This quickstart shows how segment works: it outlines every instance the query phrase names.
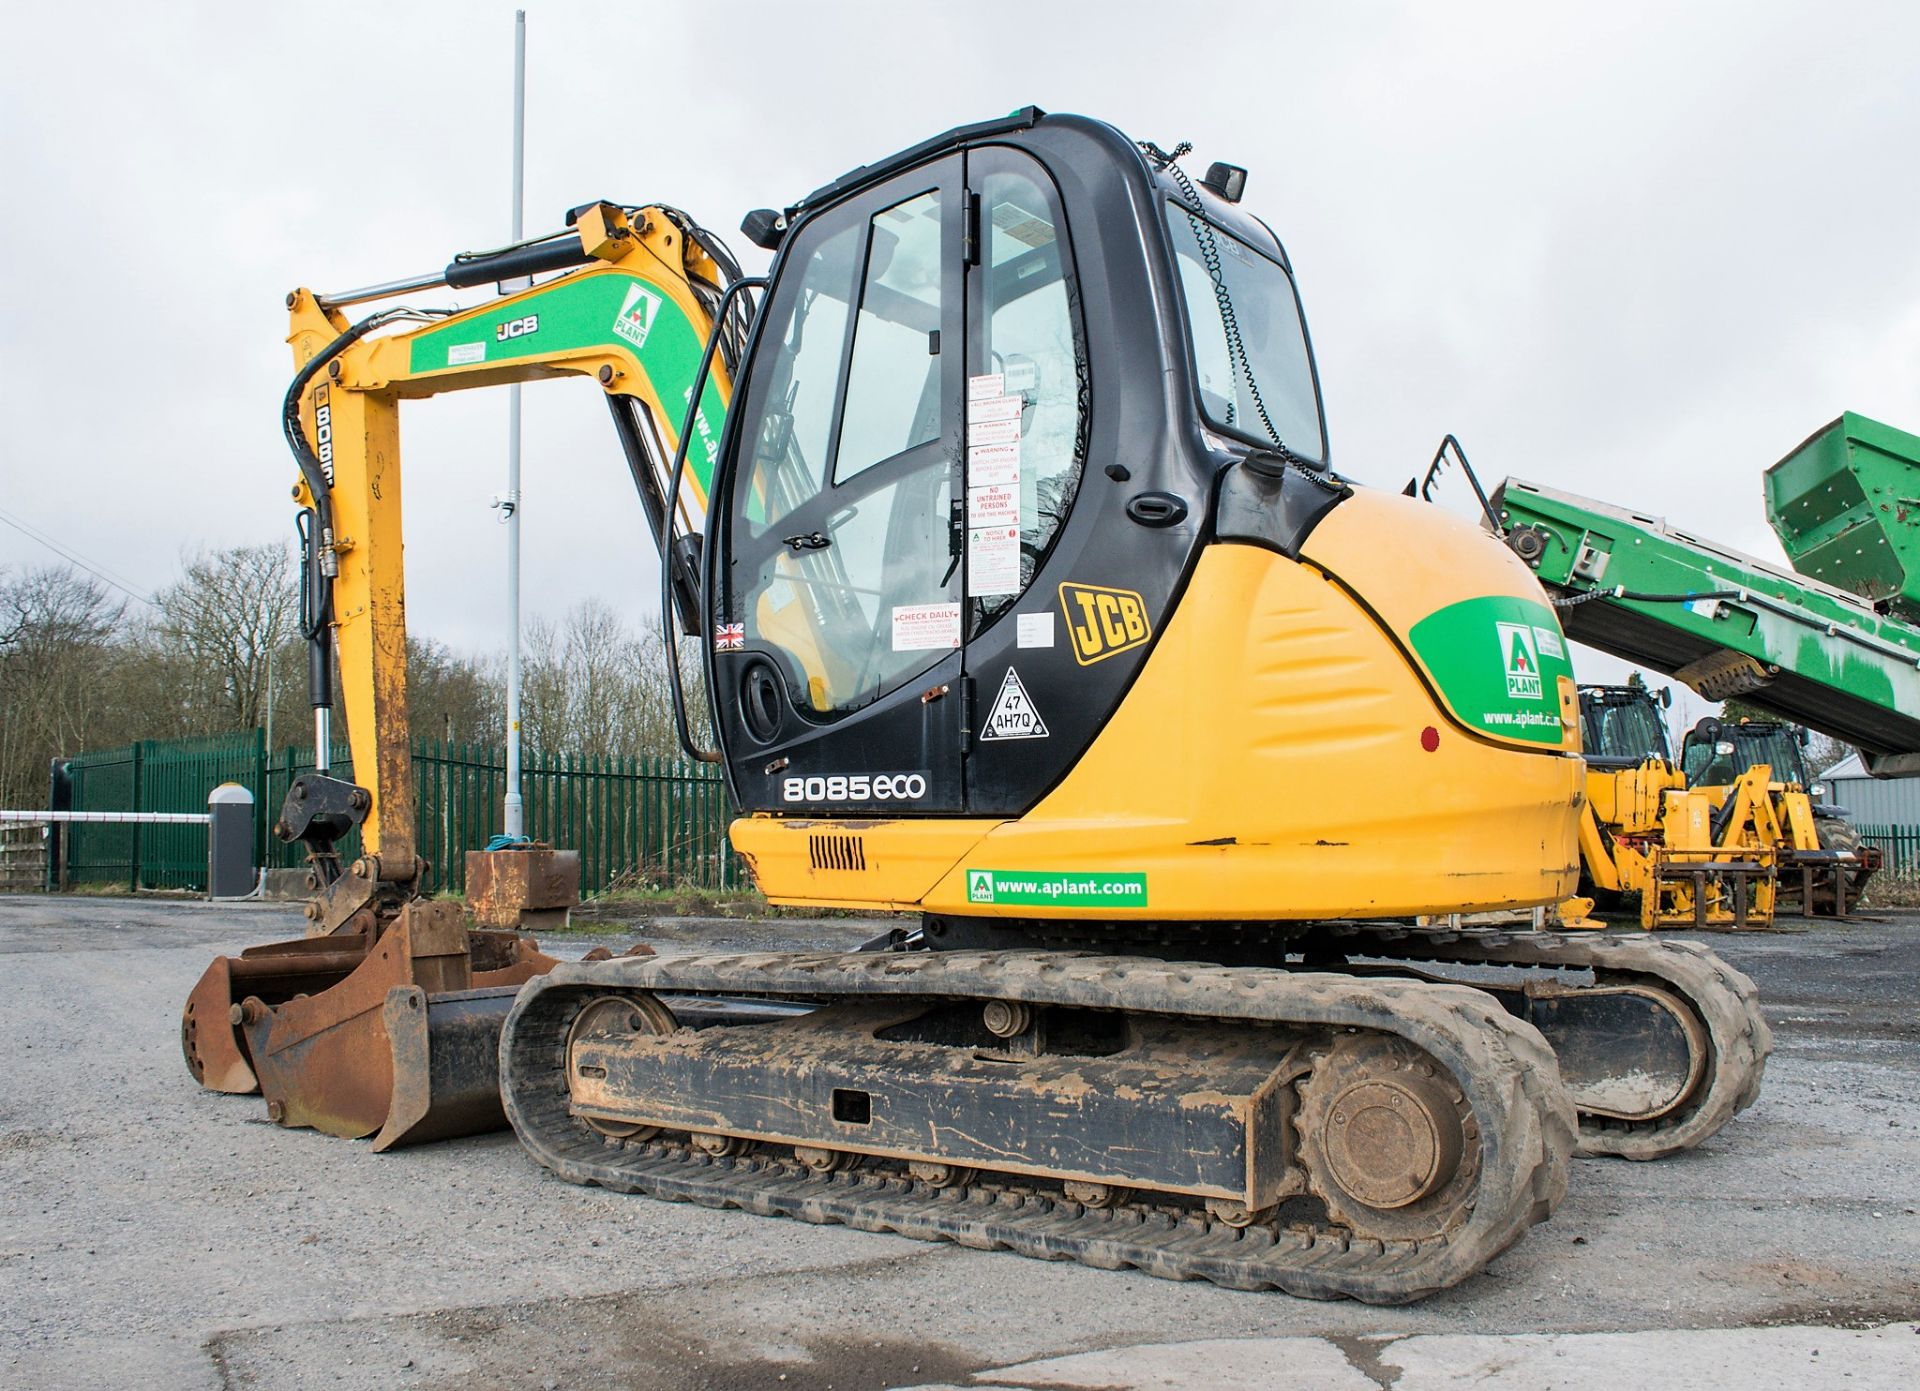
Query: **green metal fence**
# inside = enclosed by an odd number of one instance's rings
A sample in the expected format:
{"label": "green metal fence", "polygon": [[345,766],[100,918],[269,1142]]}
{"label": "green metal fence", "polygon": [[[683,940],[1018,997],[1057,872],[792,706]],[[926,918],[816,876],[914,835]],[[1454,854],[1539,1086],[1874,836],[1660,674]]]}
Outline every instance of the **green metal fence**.
{"label": "green metal fence", "polygon": [[1856,827],[1864,844],[1881,849],[1883,871],[1904,878],[1920,878],[1920,826],[1860,825]]}
{"label": "green metal fence", "polygon": [[[527,831],[536,839],[581,852],[583,893],[598,893],[615,884],[690,884],[709,889],[732,889],[746,884],[745,870],[726,837],[730,808],[718,769],[665,758],[530,753],[523,760],[522,790]],[[268,749],[262,730],[192,739],[148,741],[78,756],[71,761],[73,810],[204,811],[208,792],[222,782],[239,782],[255,795],[256,861],[274,868],[303,864],[303,849],[274,840],[269,829],[293,779],[315,767],[311,745]],[[503,749],[416,739],[413,746],[419,852],[433,864],[435,887],[463,891],[465,850],[481,848],[500,828],[505,769]],[[206,866],[205,830],[197,826],[73,825],[66,830],[65,857],[68,883],[124,883],[130,888],[204,888]],[[353,766],[345,744],[331,750],[332,775],[351,779]],[[340,844],[346,858],[359,853],[358,833]]]}

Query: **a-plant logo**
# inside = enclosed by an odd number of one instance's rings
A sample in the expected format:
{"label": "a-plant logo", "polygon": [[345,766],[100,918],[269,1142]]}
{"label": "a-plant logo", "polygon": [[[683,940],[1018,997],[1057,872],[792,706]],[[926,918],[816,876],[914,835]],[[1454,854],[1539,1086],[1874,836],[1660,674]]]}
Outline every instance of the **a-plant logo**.
{"label": "a-plant logo", "polygon": [[1530,625],[1500,622],[1496,625],[1504,667],[1508,697],[1537,700],[1543,698],[1543,685],[1536,642]]}
{"label": "a-plant logo", "polygon": [[661,305],[661,298],[637,283],[629,286],[624,300],[613,326],[615,332],[630,342],[636,349],[644,346]]}
{"label": "a-plant logo", "polygon": [[1142,645],[1152,636],[1144,602],[1138,592],[1074,583],[1064,583],[1059,586],[1060,599],[1076,661],[1084,666]]}
{"label": "a-plant logo", "polygon": [[970,901],[992,903],[996,895],[992,871],[968,870],[968,892]]}

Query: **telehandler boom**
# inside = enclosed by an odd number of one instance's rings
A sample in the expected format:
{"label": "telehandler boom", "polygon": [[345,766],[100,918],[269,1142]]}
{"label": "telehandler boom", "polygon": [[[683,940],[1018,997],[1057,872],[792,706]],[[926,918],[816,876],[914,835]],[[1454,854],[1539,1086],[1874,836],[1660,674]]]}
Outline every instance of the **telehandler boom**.
{"label": "telehandler boom", "polygon": [[[582,374],[609,396],[664,564],[663,622],[698,639],[708,720],[678,719],[690,756],[719,761],[740,814],[730,835],[771,901],[917,913],[868,952],[703,955],[557,964],[522,987],[498,1041],[505,1113],[536,1160],[573,1182],[1243,1287],[1403,1302],[1466,1278],[1556,1206],[1573,1150],[1651,1158],[1699,1143],[1755,1097],[1770,1039],[1749,982],[1697,946],[1412,926],[1413,916],[1549,904],[1572,891],[1583,780],[1575,692],[1560,629],[1531,572],[1497,539],[1422,505],[1361,489],[1331,470],[1312,352],[1286,253],[1240,202],[1246,171],[1216,164],[1203,176],[1095,121],[1028,110],[935,137],[744,224],[775,259],[764,283],[732,275],[709,237],[666,208],[591,207],[577,232],[370,294],[563,270],[517,295],[376,337],[395,311],[348,325],[334,297],[294,296],[297,435],[322,587],[331,584],[356,752],[383,835],[399,812],[380,722],[402,695],[397,402],[450,389]],[[368,568],[363,606],[345,601],[330,562]],[[1445,979],[1456,966],[1515,967],[1484,987]],[[332,479],[317,467],[320,404],[331,410]]]}

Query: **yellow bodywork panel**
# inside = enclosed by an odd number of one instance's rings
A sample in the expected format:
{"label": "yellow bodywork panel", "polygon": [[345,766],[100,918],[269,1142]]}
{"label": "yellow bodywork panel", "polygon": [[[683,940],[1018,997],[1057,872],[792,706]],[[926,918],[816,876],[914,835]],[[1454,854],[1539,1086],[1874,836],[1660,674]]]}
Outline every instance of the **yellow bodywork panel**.
{"label": "yellow bodywork panel", "polygon": [[[1349,589],[1396,636],[1409,661],[1422,673],[1440,706],[1458,718],[1469,713],[1450,709],[1445,685],[1404,639],[1424,617],[1458,603],[1501,594],[1543,601],[1537,577],[1497,536],[1425,503],[1394,494],[1359,489],[1318,522],[1303,547],[1303,558]],[[1566,679],[1558,691],[1560,735],[1556,745],[1565,752],[1580,751],[1577,685]],[[1539,743],[1482,731],[1484,738],[1537,750]]]}
{"label": "yellow bodywork panel", "polygon": [[754,816],[734,820],[729,833],[734,848],[747,861],[761,890],[774,902],[785,905],[905,911],[917,911],[938,883],[1001,823],[998,819],[925,819],[886,821],[826,821]]}
{"label": "yellow bodywork panel", "polygon": [[1587,774],[1587,796],[1594,819],[1614,833],[1634,835],[1651,833],[1659,829],[1664,813],[1663,804],[1667,792],[1685,790],[1685,776],[1658,758],[1651,758],[1635,768],[1612,770],[1589,767]]}
{"label": "yellow bodywork panel", "polygon": [[[1059,786],[1019,820],[789,822],[760,816],[735,822],[732,836],[775,902],[873,906],[990,916],[1182,919],[1376,917],[1534,906],[1567,897],[1577,881],[1576,817],[1583,795],[1583,762],[1547,748],[1526,752],[1470,734],[1446,719],[1406,654],[1347,590],[1314,568],[1249,545],[1207,547],[1162,636],[1112,720]],[[857,837],[861,869],[815,866],[810,837]],[[1376,547],[1366,580],[1375,583],[1389,553]],[[828,864],[853,863],[822,846]]]}

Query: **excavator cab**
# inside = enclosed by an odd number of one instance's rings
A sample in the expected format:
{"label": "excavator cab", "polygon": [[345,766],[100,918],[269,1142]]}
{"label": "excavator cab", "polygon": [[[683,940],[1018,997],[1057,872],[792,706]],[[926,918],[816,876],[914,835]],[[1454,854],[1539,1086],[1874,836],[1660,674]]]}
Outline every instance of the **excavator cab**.
{"label": "excavator cab", "polygon": [[1311,348],[1284,251],[1266,227],[1173,164],[1156,164],[1103,124],[1024,113],[857,170],[789,210],[767,305],[745,368],[716,483],[708,577],[716,634],[707,669],[732,793],[747,813],[1003,817],[1027,810],[1080,759],[1140,669],[1206,539],[1214,491],[1246,454],[1258,453],[1261,520],[1276,545],[1290,546],[1351,491],[1329,473]]}

